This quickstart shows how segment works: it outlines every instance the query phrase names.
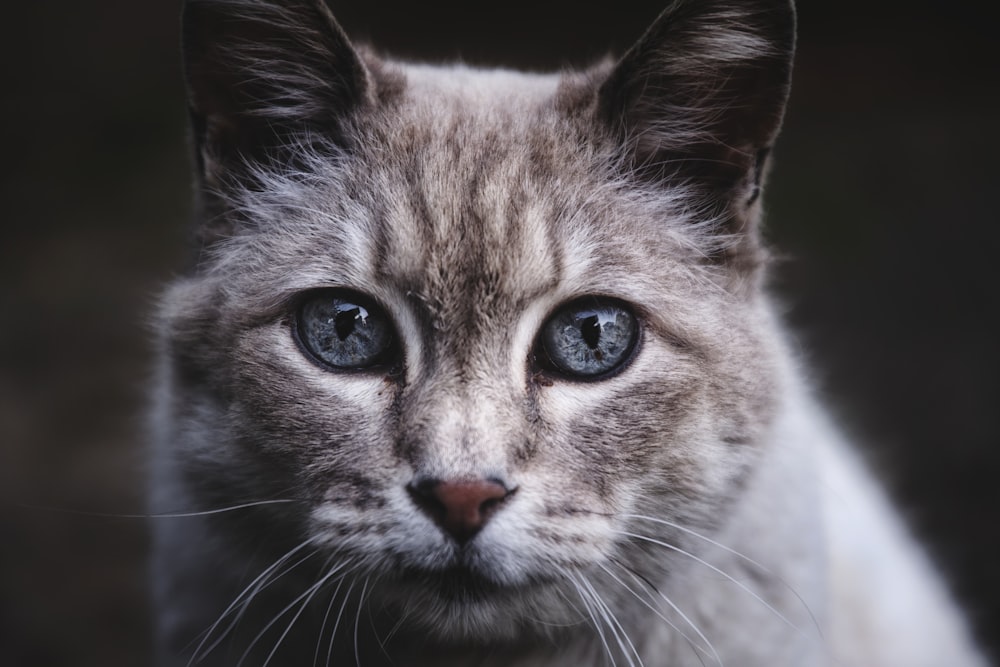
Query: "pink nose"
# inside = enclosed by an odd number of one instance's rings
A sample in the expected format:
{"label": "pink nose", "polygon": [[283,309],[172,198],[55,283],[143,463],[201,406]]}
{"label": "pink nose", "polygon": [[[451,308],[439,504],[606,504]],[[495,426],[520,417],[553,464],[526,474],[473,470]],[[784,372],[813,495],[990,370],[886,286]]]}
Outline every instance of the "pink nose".
{"label": "pink nose", "polygon": [[500,506],[513,492],[500,482],[493,479],[445,481],[431,479],[412,484],[407,487],[416,504],[436,522],[443,530],[460,544],[464,544],[477,534]]}

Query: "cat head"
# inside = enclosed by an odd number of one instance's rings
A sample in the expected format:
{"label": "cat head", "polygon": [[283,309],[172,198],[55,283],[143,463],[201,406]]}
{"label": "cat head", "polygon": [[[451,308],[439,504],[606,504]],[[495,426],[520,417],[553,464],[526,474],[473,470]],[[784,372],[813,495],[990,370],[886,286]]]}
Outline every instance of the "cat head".
{"label": "cat head", "polygon": [[625,56],[582,72],[553,75],[402,64],[353,46],[321,0],[188,0],[184,15],[185,61],[199,181],[201,255],[190,276],[176,282],[164,298],[161,318],[167,355],[166,440],[195,492],[216,499],[294,498],[297,502],[267,519],[320,546],[347,569],[380,579],[384,601],[399,608],[420,607],[427,626],[446,637],[509,635],[540,619],[558,622],[576,614],[568,598],[582,577],[601,582],[616,568],[641,575],[665,562],[629,538],[633,515],[654,515],[685,526],[710,526],[733,502],[770,429],[782,375],[759,278],[765,258],[758,235],[759,189],[788,93],[795,19],[788,0],[691,0],[674,2]]}

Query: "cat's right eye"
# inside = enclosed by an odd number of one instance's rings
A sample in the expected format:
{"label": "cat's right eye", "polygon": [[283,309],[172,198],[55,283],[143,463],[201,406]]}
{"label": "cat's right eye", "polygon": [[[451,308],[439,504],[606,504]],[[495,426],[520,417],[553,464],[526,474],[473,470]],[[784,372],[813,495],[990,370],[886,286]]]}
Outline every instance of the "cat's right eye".
{"label": "cat's right eye", "polygon": [[354,292],[336,289],[325,289],[311,292],[300,303],[295,314],[295,329],[297,341],[302,349],[319,364],[337,370],[362,370],[385,365],[393,361],[395,346],[394,329],[385,311],[372,300]]}
{"label": "cat's right eye", "polygon": [[598,380],[612,375],[627,365],[636,347],[639,336],[639,324],[632,310],[622,301],[597,296],[581,298],[564,305],[548,318],[540,331],[534,354],[535,361],[543,368],[567,378],[579,380]]}

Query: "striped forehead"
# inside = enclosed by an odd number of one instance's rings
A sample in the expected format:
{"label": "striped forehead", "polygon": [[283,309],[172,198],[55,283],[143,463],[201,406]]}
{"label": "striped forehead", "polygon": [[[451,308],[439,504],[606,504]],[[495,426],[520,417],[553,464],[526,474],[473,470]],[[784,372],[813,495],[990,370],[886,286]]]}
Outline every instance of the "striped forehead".
{"label": "striped forehead", "polygon": [[551,133],[519,116],[481,111],[470,101],[465,108],[456,102],[423,124],[410,122],[410,131],[393,137],[395,144],[389,150],[396,158],[379,174],[384,191],[391,194],[380,223],[384,242],[378,268],[381,279],[415,293],[439,315],[450,318],[477,308],[514,309],[525,300],[554,287],[561,277],[562,246],[554,227],[564,214],[565,199],[554,186],[555,175],[551,170],[556,150],[551,143]]}

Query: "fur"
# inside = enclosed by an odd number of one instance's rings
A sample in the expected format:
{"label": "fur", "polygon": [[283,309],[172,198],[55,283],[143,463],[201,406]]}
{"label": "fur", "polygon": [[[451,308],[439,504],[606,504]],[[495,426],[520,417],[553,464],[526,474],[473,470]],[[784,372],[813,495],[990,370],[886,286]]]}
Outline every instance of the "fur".
{"label": "fur", "polygon": [[[763,285],[768,259],[759,235],[760,187],[787,97],[794,38],[794,10],[785,0],[675,1],[625,57],[582,72],[547,75],[399,63],[353,47],[320,0],[188,0],[185,12],[185,54],[201,203],[199,262],[162,297],[152,492],[153,511],[196,510],[197,516],[157,522],[154,570],[161,664],[571,665],[982,666],[954,605],[871,481],[808,395]],[[635,353],[616,373],[593,381],[572,380],[548,372],[535,358],[537,332],[561,305],[592,294],[628,303],[641,327]],[[294,334],[297,309],[305,296],[323,288],[345,288],[364,295],[389,315],[401,353],[398,362],[370,371],[334,371],[311,360]],[[461,545],[407,491],[417,480],[488,480],[516,489],[473,539]]]}

